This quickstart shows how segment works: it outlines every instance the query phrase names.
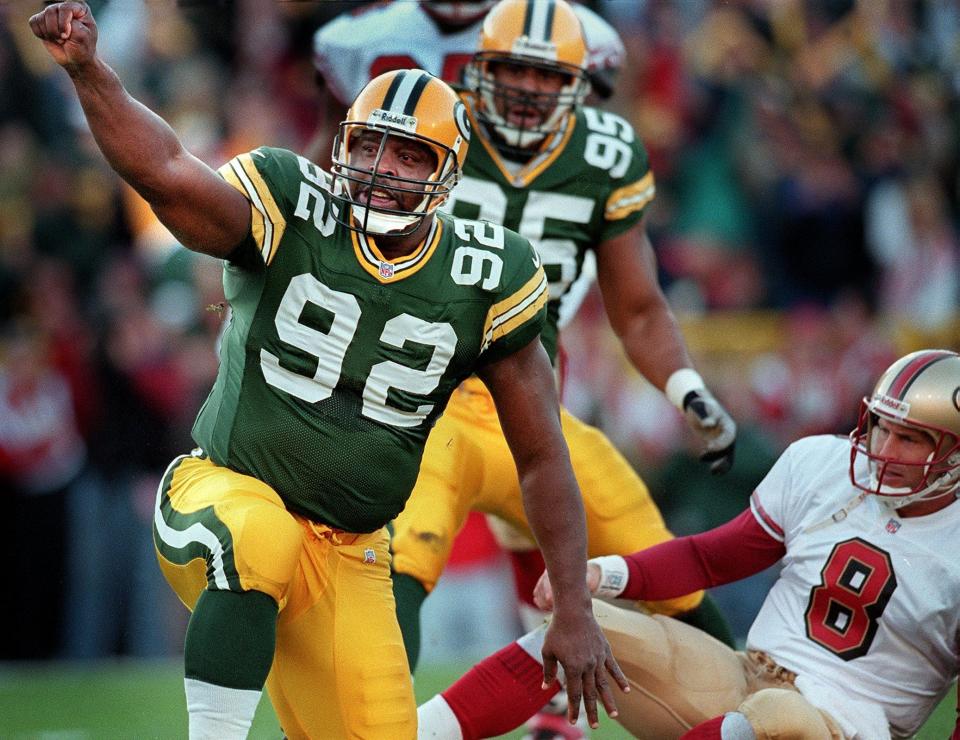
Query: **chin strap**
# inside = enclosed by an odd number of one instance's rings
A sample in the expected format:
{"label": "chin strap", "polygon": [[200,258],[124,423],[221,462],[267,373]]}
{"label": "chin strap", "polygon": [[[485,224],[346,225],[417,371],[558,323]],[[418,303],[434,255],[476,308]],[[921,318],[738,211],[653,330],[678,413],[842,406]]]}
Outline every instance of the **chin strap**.
{"label": "chin strap", "polygon": [[841,508],[826,519],[818,523],[812,525],[804,529],[804,533],[807,534],[821,529],[844,520],[848,515],[864,501],[869,494],[866,492],[862,491],[845,503]]}

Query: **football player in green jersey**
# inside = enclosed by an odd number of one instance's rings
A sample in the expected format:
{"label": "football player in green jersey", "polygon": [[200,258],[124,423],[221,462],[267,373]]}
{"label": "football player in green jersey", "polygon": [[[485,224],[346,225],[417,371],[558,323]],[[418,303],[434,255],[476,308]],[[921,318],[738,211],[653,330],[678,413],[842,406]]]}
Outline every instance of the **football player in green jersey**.
{"label": "football player in green jersey", "polygon": [[[618,115],[582,105],[589,88],[584,62],[586,52],[580,23],[565,0],[502,0],[486,15],[477,52],[466,70],[467,89],[463,95],[475,134],[461,182],[444,207],[456,215],[502,224],[528,237],[540,254],[549,282],[548,319],[541,339],[554,358],[562,315],[571,312],[572,288],[583,271],[588,252],[595,253],[600,286],[609,318],[634,366],[673,401],[703,441],[703,459],[715,473],[730,468],[737,427],[695,371],[674,317],[656,281],[656,262],[645,228],[645,209],[656,191],[646,152],[630,124]],[[511,526],[507,546],[530,548],[533,544],[492,402],[480,384],[469,381],[457,392],[431,435],[415,491],[394,526],[395,592],[409,655],[417,656],[419,607],[440,576],[455,537],[470,510],[480,510]],[[642,481],[604,435],[563,411],[562,424],[585,503],[590,554],[627,553],[673,538]],[[679,615],[731,644],[729,631],[716,609],[699,592],[648,607],[659,613]]]}
{"label": "football player in green jersey", "polygon": [[391,590],[387,523],[399,513],[413,486],[428,433],[457,384],[476,371],[492,391],[523,483],[525,503],[558,591],[558,617],[544,650],[544,680],[552,683],[562,665],[573,702],[584,698],[591,723],[597,720],[597,699],[616,712],[608,674],[625,690],[627,686],[591,613],[586,583],[584,511],[561,432],[551,365],[537,338],[544,319],[547,280],[529,241],[499,226],[435,213],[459,177],[471,130],[461,102],[446,84],[419,69],[390,72],[365,86],[340,128],[331,176],[287,150],[262,148],[235,158],[216,172],[185,151],[168,124],[128,95],[117,76],[96,54],[97,27],[85,3],[52,4],[29,21],[51,56],[70,74],[94,138],[111,166],[140,193],[186,247],[224,259],[224,290],[233,312],[223,338],[219,374],[192,430],[198,449],[171,462],[158,491],[153,533],[161,568],[177,594],[193,611],[185,641],[185,683],[191,738],[245,738],[265,683],[288,738],[413,738],[417,732],[414,699]]}

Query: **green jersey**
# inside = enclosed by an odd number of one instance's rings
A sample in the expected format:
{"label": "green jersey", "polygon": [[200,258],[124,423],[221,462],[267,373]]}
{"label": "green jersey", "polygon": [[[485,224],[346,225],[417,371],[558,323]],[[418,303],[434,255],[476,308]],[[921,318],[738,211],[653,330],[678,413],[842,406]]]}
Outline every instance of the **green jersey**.
{"label": "green jersey", "polygon": [[224,290],[232,312],[223,337],[218,377],[194,424],[193,437],[215,462],[268,483],[292,510],[346,531],[367,533],[399,514],[415,483],[426,437],[457,385],[480,366],[503,358],[534,340],[544,324],[547,295],[546,278],[530,242],[501,226],[439,214],[427,239],[409,255],[388,262],[372,239],[336,223],[326,174],[304,158],[285,150],[262,148],[234,158],[219,173],[251,201],[252,224],[249,240],[224,268]]}
{"label": "green jersey", "polygon": [[[560,315],[570,309],[563,304],[572,299],[571,287],[582,274],[587,251],[635,226],[655,192],[654,179],[645,148],[625,118],[590,107],[582,107],[569,116],[544,150],[522,165],[506,160],[494,147],[482,125],[472,118],[474,135],[464,168],[464,175],[444,207],[457,216],[486,220],[506,226],[528,238],[540,254],[549,282],[548,320],[541,337],[552,359],[555,355]],[[462,93],[470,112],[474,105],[470,93]]]}

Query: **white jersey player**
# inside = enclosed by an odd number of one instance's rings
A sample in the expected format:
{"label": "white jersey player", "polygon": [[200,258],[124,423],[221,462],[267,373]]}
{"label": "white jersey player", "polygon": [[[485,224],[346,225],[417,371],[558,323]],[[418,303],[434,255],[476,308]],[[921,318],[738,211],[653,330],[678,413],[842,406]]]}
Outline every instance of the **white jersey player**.
{"label": "white jersey player", "polygon": [[[315,34],[313,44],[315,67],[339,102],[351,101],[369,80],[386,71],[405,68],[423,68],[451,83],[459,83],[461,70],[474,54],[483,17],[494,4],[494,0],[481,0],[477,2],[412,2],[404,0],[369,6],[352,13],[342,14],[321,27]],[[611,25],[584,5],[573,4],[582,25],[588,48],[587,68],[594,91],[607,98],[612,91],[612,74],[623,65],[625,54],[624,44]]]}
{"label": "white jersey player", "polygon": [[[587,577],[593,594],[601,598],[656,599],[737,580],[780,562],[782,569],[749,632],[745,653],[737,653],[700,632],[669,618],[639,614],[595,600],[595,612],[634,690],[618,700],[619,722],[638,737],[710,740],[751,740],[771,738],[876,740],[913,737],[948,691],[960,668],[960,505],[955,505],[960,484],[960,355],[944,350],[925,350],[902,357],[883,374],[870,397],[864,399],[858,428],[848,438],[829,436],[805,437],[789,447],[753,493],[749,509],[727,524],[702,534],[673,540],[624,558],[612,556],[592,560]],[[543,631],[537,630],[479,664],[450,689],[420,708],[421,738],[487,737],[523,720],[520,715],[549,694],[528,671],[537,664]],[[538,602],[546,608],[553,602],[549,580],[544,576],[536,589]],[[529,704],[517,698],[519,685],[528,686]]]}

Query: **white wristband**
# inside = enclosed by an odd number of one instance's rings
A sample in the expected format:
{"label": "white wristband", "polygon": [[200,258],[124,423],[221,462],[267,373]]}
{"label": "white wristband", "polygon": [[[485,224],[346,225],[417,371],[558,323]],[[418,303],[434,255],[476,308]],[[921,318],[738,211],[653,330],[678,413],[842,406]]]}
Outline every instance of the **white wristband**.
{"label": "white wristband", "polygon": [[596,565],[600,568],[600,583],[593,596],[607,599],[616,598],[623,592],[627,584],[629,576],[629,571],[625,558],[616,555],[593,558],[587,562]]}
{"label": "white wristband", "polygon": [[693,368],[682,368],[672,373],[665,386],[664,393],[674,406],[683,411],[683,402],[689,392],[701,390],[706,387],[702,378]]}

